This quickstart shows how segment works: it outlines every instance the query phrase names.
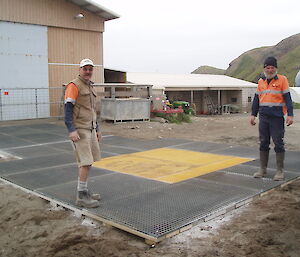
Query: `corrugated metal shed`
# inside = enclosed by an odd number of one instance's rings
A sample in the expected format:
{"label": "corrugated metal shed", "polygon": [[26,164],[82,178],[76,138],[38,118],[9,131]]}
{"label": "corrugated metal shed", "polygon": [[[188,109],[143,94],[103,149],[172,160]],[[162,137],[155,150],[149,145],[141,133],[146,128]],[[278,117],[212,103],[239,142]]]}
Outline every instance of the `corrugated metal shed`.
{"label": "corrugated metal shed", "polygon": [[197,74],[171,74],[149,73],[135,73],[127,72],[127,78],[128,82],[139,84],[149,84],[153,85],[153,89],[159,89],[180,88],[186,88],[190,89],[192,88],[196,89],[205,88],[256,88],[257,84],[242,80],[223,75]]}
{"label": "corrugated metal shed", "polygon": [[0,120],[40,118],[49,117],[49,104],[41,104],[46,102],[49,103],[48,76],[48,61],[47,38],[47,27],[38,25],[23,24],[0,21],[0,46],[1,52],[0,73],[1,77],[0,88],[1,92],[0,99]]}
{"label": "corrugated metal shed", "polygon": [[78,75],[78,64],[82,58],[91,58],[95,64],[95,68],[93,80],[104,83],[103,54],[103,42],[104,22],[120,17],[92,0],[1,0],[0,17],[0,55],[1,59],[0,68],[0,74],[3,79],[0,83],[0,120],[37,118],[61,115],[61,108],[60,104],[62,91],[61,85],[67,83]]}

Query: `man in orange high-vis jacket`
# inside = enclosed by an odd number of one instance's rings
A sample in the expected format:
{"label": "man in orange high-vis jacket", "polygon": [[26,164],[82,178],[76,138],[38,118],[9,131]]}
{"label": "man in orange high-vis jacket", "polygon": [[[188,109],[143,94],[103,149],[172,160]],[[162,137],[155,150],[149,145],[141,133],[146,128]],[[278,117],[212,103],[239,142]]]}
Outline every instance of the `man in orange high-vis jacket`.
{"label": "man in orange high-vis jacket", "polygon": [[269,156],[269,150],[270,140],[271,136],[275,145],[274,149],[276,153],[276,157],[277,171],[273,179],[276,181],[280,180],[284,180],[284,171],[283,173],[285,151],[283,138],[285,130],[284,119],[284,115],[287,114],[286,122],[287,126],[291,125],[293,122],[293,107],[287,78],[285,76],[277,74],[277,60],[273,57],[267,57],[264,63],[264,74],[258,82],[257,92],[255,94],[252,106],[252,112],[250,121],[251,126],[256,124],[255,119],[259,112],[259,128],[260,150],[260,170],[254,174],[254,178],[261,178],[266,176]]}

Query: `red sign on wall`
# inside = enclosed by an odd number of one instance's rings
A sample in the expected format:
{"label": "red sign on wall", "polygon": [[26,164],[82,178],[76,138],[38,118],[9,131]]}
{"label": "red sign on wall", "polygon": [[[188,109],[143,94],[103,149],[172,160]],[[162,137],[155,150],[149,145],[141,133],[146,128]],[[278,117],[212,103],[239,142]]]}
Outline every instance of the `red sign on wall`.
{"label": "red sign on wall", "polygon": [[9,93],[10,92],[6,91],[5,90],[4,95],[9,95]]}

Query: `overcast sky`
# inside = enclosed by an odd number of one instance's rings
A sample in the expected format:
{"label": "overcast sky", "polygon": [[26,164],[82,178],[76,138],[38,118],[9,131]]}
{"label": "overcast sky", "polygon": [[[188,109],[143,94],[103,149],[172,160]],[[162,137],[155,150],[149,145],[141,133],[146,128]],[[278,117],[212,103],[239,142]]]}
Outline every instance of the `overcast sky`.
{"label": "overcast sky", "polygon": [[199,0],[188,0],[184,1],[172,0],[94,0],[101,5],[120,15],[120,18],[105,23],[104,44],[104,66],[131,72],[189,73],[201,65],[209,65],[220,68],[226,69],[231,61],[247,50],[263,46],[275,45],[284,38],[300,32],[300,0],[272,0],[267,1],[259,0],[244,1],[240,0],[209,0],[205,1]]}

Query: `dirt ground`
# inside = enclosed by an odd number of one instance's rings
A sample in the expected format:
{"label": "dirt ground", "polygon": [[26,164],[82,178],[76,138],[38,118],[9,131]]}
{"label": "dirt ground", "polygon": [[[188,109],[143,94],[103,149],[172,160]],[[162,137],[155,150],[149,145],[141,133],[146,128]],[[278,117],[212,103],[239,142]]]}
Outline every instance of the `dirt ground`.
{"label": "dirt ground", "polygon": [[[147,246],[142,239],[103,224],[86,222],[75,217],[72,212],[51,208],[48,202],[5,184],[0,184],[0,257],[50,256],[76,256],[95,257],[99,256],[110,257],[147,257],[160,256],[173,257],[182,256],[199,257],[222,256],[227,257],[238,256],[261,257],[293,257],[300,256],[300,178],[292,183],[269,193],[255,200],[251,203],[233,212],[229,215],[197,226],[179,235],[161,242],[154,248]],[[126,123],[115,125],[108,123],[101,124],[102,131],[106,133],[134,138],[152,139],[157,138],[182,138],[200,141],[207,141],[237,145],[258,146],[257,127],[250,127],[248,114],[195,117],[192,123],[180,125],[156,122],[138,123]],[[286,149],[291,150],[300,150],[300,111],[296,110],[296,123],[286,129]]]}
{"label": "dirt ground", "polygon": [[[233,114],[229,115],[205,116],[194,117],[192,123],[183,123],[179,125],[177,124],[155,122],[137,123],[120,123],[114,126],[110,123],[103,123],[101,126],[103,132],[109,133],[115,135],[124,136],[132,138],[152,139],[163,138],[178,138],[209,142],[226,143],[235,145],[258,146],[258,123],[254,126],[249,126],[249,114]],[[287,150],[300,150],[300,139],[299,135],[300,129],[300,110],[295,110],[295,123],[291,126],[286,128],[285,142]]]}

